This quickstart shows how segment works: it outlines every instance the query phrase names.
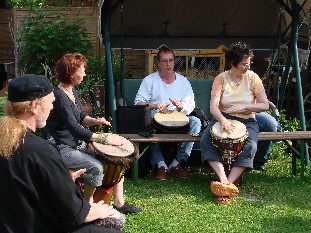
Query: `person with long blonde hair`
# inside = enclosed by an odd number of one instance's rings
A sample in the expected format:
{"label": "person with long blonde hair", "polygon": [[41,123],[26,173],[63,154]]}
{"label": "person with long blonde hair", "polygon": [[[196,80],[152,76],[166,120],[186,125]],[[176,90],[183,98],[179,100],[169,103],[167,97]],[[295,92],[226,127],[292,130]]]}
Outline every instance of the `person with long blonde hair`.
{"label": "person with long blonde hair", "polygon": [[[100,232],[115,233],[120,231],[93,224],[91,222],[113,217],[116,212],[112,207],[101,202],[95,203],[86,201],[82,196],[63,162],[58,149],[51,143],[35,134],[36,129],[44,127],[53,105],[55,99],[51,83],[46,77],[32,74],[14,78],[8,85],[8,98],[5,104],[6,115],[0,118],[0,190],[1,195],[0,202],[0,233],[7,233],[11,232],[18,233],[80,232]],[[78,175],[84,172],[78,171]]]}

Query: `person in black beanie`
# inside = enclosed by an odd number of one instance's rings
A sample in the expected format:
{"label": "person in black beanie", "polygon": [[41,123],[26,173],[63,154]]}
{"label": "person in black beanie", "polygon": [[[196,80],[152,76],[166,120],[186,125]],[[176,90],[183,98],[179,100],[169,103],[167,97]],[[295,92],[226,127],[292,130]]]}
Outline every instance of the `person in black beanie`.
{"label": "person in black beanie", "polygon": [[[96,203],[88,202],[81,196],[79,191],[61,158],[58,149],[52,144],[36,135],[36,129],[44,127],[55,100],[52,84],[46,77],[32,74],[28,74],[14,79],[8,85],[8,98],[5,104],[6,115],[0,118],[0,184],[0,191],[1,195],[0,202],[0,232],[5,233],[9,232],[20,233],[79,232],[123,232],[118,230],[106,228],[92,223],[96,220],[106,219],[116,215],[116,210],[102,202]],[[85,171],[77,171],[73,176],[78,176]]]}

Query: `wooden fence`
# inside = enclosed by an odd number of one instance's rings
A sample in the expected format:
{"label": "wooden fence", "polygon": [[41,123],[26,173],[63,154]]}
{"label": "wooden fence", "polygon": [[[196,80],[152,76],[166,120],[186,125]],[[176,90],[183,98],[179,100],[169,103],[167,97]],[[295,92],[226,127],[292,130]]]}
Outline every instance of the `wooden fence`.
{"label": "wooden fence", "polygon": [[[16,29],[21,25],[23,20],[25,20],[27,16],[29,11],[26,9],[16,9],[10,10],[0,9],[0,32],[1,30],[0,39],[0,63],[9,63],[14,62],[14,64],[8,65],[8,78],[13,78],[16,72],[15,70],[15,66],[18,62],[14,54],[14,50],[15,46],[14,44],[12,35],[16,37]],[[77,18],[77,17],[85,19],[84,27],[85,27],[90,40],[90,42],[93,47],[93,51],[89,51],[95,55],[100,57],[103,53],[103,47],[99,38],[99,34],[98,23],[99,13],[98,8],[90,7],[70,7],[64,8],[55,7],[44,9],[52,15],[57,15],[57,13],[61,13],[65,14],[69,18]]]}

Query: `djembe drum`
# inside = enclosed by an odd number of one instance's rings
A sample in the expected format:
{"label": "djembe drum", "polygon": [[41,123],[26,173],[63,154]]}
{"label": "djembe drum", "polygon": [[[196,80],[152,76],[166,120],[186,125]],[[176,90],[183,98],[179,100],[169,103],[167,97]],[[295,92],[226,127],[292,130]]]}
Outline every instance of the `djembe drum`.
{"label": "djembe drum", "polygon": [[[218,150],[223,159],[225,171],[228,176],[231,169],[231,164],[240,153],[242,151],[245,141],[248,136],[248,132],[244,124],[236,120],[228,120],[235,126],[232,132],[223,131],[220,122],[216,122],[210,130],[211,134],[211,139],[213,144]],[[233,182],[236,186],[240,186],[242,179],[242,175]]]}
{"label": "djembe drum", "polygon": [[236,120],[229,120],[232,124],[234,127],[233,132],[223,131],[220,122],[217,122],[212,126],[211,131],[211,139],[214,146],[217,147],[224,161],[224,162],[228,163],[230,169],[231,162],[235,160],[235,159],[239,154],[242,150],[246,139],[248,137],[248,133],[245,125],[242,123]]}
{"label": "djembe drum", "polygon": [[152,120],[152,126],[155,130],[156,128],[157,133],[187,133],[187,130],[188,132],[190,126],[189,119],[186,115],[180,112],[176,111],[170,111],[167,113],[161,113],[159,112],[155,114]]}
{"label": "djembe drum", "polygon": [[114,135],[114,137],[117,137],[121,140],[122,144],[121,146],[104,145],[104,144],[93,142],[88,143],[87,148],[89,153],[101,162],[103,163],[104,171],[104,175],[102,183],[101,189],[97,188],[96,192],[94,194],[94,201],[97,202],[102,199],[103,199],[106,204],[109,204],[110,202],[112,187],[119,182],[122,178],[125,172],[136,160],[138,156],[138,150],[130,141],[123,137],[118,135]]}
{"label": "djembe drum", "polygon": [[[167,113],[161,113],[159,112],[155,114],[153,118],[151,124],[153,129],[154,128],[155,129],[157,133],[168,134],[182,134],[187,133],[190,127],[189,118],[184,114],[180,112],[176,111],[170,111]],[[175,143],[171,142],[173,143],[159,143],[162,152],[165,156],[165,163],[170,164],[173,160],[177,151],[177,150],[179,143]]]}

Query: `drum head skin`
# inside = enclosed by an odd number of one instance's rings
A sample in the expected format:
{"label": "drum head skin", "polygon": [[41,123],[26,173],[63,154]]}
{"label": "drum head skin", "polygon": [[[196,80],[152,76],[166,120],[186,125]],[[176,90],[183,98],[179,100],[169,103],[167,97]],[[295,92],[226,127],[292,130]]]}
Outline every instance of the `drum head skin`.
{"label": "drum head skin", "polygon": [[120,146],[104,145],[100,143],[95,142],[91,142],[87,144],[88,153],[92,155],[101,162],[103,163],[104,167],[104,175],[101,187],[105,188],[110,187],[121,181],[125,171],[135,162],[138,157],[138,149],[130,141],[123,137],[119,135],[115,134],[110,134],[109,137],[117,137],[122,141],[122,145]]}
{"label": "drum head skin", "polygon": [[92,144],[95,150],[103,154],[105,154],[111,156],[125,157],[130,155],[134,153],[135,149],[133,144],[130,141],[123,137],[119,135],[115,134],[110,134],[114,136],[112,137],[117,137],[122,141],[122,145],[120,146],[105,145],[100,143],[94,142],[92,142]]}
{"label": "drum head skin", "polygon": [[154,115],[154,120],[159,124],[163,126],[170,127],[177,127],[184,126],[188,124],[189,124],[189,118],[184,114],[180,112],[176,111],[171,111],[167,113],[159,113],[159,112]]}
{"label": "drum head skin", "polygon": [[242,123],[236,120],[229,120],[234,126],[234,127],[233,131],[229,132],[227,131],[223,131],[220,122],[216,122],[213,126],[211,130],[212,130],[212,134],[216,136],[221,139],[225,139],[227,138],[234,139],[238,139],[244,136],[247,132],[246,126]]}

